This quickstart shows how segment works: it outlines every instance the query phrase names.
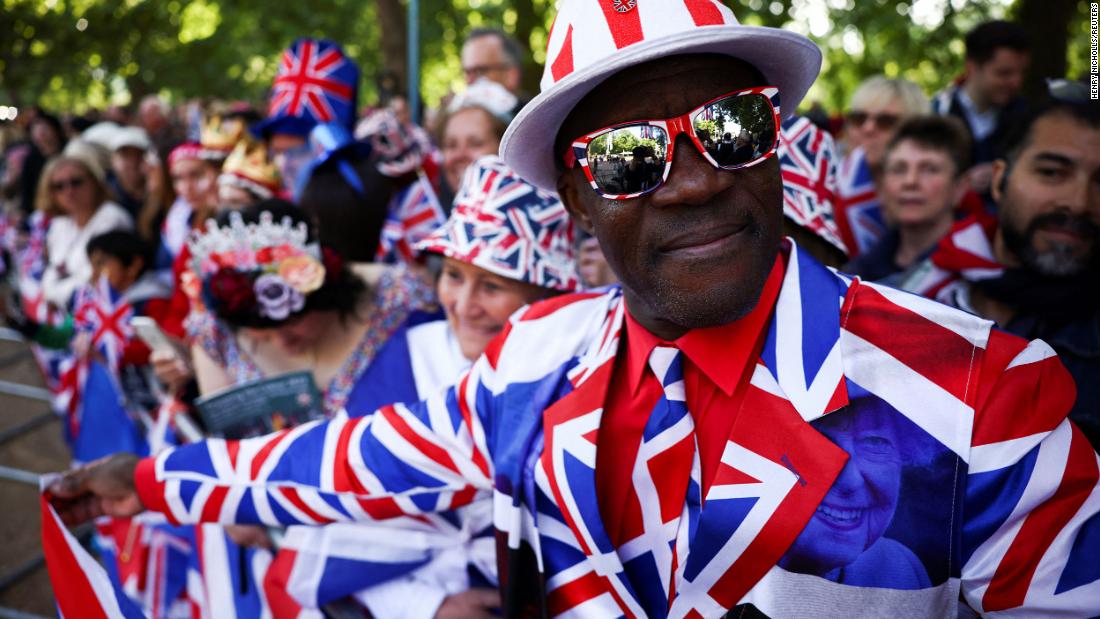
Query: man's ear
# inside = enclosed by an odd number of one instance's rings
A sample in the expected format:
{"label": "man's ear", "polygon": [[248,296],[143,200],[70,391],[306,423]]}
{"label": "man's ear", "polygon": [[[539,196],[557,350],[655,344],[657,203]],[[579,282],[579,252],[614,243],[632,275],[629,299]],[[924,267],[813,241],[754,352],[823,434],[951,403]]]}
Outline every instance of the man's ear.
{"label": "man's ear", "polygon": [[571,170],[564,170],[558,175],[557,186],[557,191],[567,211],[579,227],[590,234],[593,232],[591,220],[586,206],[580,198],[579,188],[576,180],[578,175],[573,174]]}
{"label": "man's ear", "polygon": [[992,162],[992,176],[990,188],[992,198],[996,204],[1000,204],[1004,191],[1007,185],[1009,171],[1009,167],[1005,159],[998,159]]}

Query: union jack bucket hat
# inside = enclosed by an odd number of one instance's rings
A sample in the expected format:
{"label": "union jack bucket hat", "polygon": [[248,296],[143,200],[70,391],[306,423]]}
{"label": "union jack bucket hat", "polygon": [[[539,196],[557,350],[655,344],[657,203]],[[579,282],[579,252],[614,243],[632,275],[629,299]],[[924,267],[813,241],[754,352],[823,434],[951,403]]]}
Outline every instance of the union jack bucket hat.
{"label": "union jack bucket hat", "polygon": [[579,286],[574,250],[574,227],[566,209],[556,195],[539,189],[516,174],[496,155],[487,155],[469,166],[454,202],[454,207],[448,221],[428,237],[416,244],[417,251],[432,252],[479,267],[503,277],[561,291],[575,291]]}
{"label": "union jack bucket hat", "polygon": [[837,158],[835,144],[830,134],[820,129],[806,117],[794,116],[781,123],[781,137],[778,149],[784,196],[784,215],[798,225],[812,232],[847,256],[850,252],[841,237],[835,218],[835,206],[837,202]]}
{"label": "union jack bucket hat", "polygon": [[306,38],[300,38],[284,51],[270,94],[267,117],[249,129],[259,138],[274,134],[298,135],[304,137],[318,124],[339,123],[351,130],[355,119],[360,74],[357,65],[347,56],[339,45],[331,41]]}
{"label": "union jack bucket hat", "polygon": [[778,87],[787,117],[795,110],[819,73],[822,52],[805,36],[780,29],[740,25],[733,13],[718,0],[562,0],[549,36],[546,65],[541,83],[541,93],[522,109],[504,135],[500,151],[504,160],[518,174],[542,189],[555,190],[557,177],[556,159],[562,154],[553,152],[554,140],[563,121],[582,98],[610,76],[635,65],[667,56],[700,53],[715,53],[736,57],[750,64],[762,73],[768,85]]}

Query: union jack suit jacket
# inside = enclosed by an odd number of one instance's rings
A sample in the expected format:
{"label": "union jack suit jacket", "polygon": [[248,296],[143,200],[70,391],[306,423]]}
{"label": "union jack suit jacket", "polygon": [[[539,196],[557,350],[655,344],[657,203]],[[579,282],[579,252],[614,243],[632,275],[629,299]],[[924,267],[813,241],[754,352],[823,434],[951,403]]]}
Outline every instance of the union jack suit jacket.
{"label": "union jack suit jacket", "polygon": [[[1048,346],[991,332],[990,323],[919,297],[854,280],[828,270],[789,243],[785,276],[763,349],[712,482],[705,495],[667,608],[651,614],[679,617],[755,616],[786,617],[954,617],[960,601],[989,616],[1093,616],[1100,613],[1098,456],[1064,416],[1073,400],[1073,384]],[[138,465],[137,487],[145,505],[181,521],[312,523],[373,519],[451,509],[492,488],[506,614],[575,617],[645,616],[644,596],[624,574],[623,549],[613,549],[602,523],[595,494],[596,432],[619,347],[625,308],[619,289],[560,297],[521,310],[468,373],[441,396],[413,406],[391,405],[364,419],[334,420],[242,442],[214,441],[180,448]],[[827,571],[806,568],[837,556]]]}

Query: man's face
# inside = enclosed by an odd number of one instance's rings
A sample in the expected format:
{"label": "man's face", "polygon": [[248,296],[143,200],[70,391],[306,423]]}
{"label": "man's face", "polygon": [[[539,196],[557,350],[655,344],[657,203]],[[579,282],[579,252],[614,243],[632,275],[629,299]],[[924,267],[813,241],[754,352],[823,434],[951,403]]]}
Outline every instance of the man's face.
{"label": "man's face", "polygon": [[[605,200],[591,188],[579,166],[561,173],[557,189],[571,214],[598,238],[611,269],[620,277],[630,312],[651,330],[663,337],[676,337],[690,329],[725,324],[743,316],[754,307],[779,247],[782,216],[782,184],[776,157],[739,171],[720,171],[705,160],[686,135],[679,137],[668,181],[656,191],[631,200]],[[725,56],[697,55],[660,59],[622,71],[599,86],[576,106],[559,131],[555,152],[559,154],[576,137],[623,121],[665,118],[681,115],[716,97],[738,89],[764,85],[763,79],[747,64]]]}
{"label": "man's face", "polygon": [[999,206],[1000,227],[997,247],[998,259],[1010,266],[1022,265],[1041,274],[1054,277],[1075,275],[1100,262],[1097,245],[1100,234],[1100,131],[1068,117],[1056,115],[1040,118],[1032,128],[1029,141],[1009,170],[1001,160],[995,163],[992,195]]}
{"label": "man's face", "polygon": [[471,84],[482,76],[501,85],[510,92],[515,93],[519,90],[520,74],[519,68],[510,63],[505,54],[500,40],[494,36],[481,36],[465,42],[461,52],[461,63],[466,83]]}
{"label": "man's face", "polygon": [[1020,93],[1029,62],[1029,57],[1027,53],[1007,48],[998,48],[992,57],[986,63],[967,62],[968,80],[973,80],[978,92],[982,93],[988,104],[999,107],[1006,105]]}
{"label": "man's face", "polygon": [[145,177],[143,165],[145,152],[139,148],[129,146],[125,146],[112,152],[111,163],[113,170],[126,189],[131,191],[144,189]]}
{"label": "man's face", "polygon": [[901,226],[924,226],[951,221],[953,208],[959,201],[966,185],[957,173],[955,164],[947,152],[922,146],[911,140],[903,140],[888,151],[884,162],[882,180],[879,193],[884,211],[893,224]]}

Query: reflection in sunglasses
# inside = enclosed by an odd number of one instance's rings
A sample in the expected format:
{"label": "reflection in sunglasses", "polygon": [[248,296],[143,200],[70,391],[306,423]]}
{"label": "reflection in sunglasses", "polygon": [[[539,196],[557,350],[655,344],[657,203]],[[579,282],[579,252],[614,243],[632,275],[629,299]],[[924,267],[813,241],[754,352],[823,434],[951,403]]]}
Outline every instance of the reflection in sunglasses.
{"label": "reflection in sunglasses", "polygon": [[675,140],[682,133],[687,135],[700,153],[716,168],[731,170],[755,164],[773,155],[777,144],[778,110],[778,91],[770,86],[733,92],[719,97],[680,117],[661,120],[649,120],[626,123],[597,131],[578,139],[565,157],[568,168],[580,163],[593,187],[607,199],[628,199],[657,189],[668,175],[672,162]]}

